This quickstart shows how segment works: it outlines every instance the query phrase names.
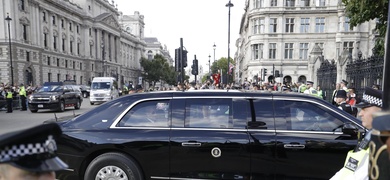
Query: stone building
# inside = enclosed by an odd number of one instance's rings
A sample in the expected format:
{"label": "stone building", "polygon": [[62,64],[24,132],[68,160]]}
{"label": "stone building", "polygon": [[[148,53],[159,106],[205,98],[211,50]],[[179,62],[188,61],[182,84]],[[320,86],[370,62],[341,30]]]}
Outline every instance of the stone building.
{"label": "stone building", "polygon": [[166,59],[169,66],[174,66],[174,61],[172,57],[170,56],[169,51],[166,45],[163,46],[158,40],[156,37],[147,37],[143,39],[146,41],[145,54],[146,52],[145,56],[150,60],[153,59],[156,54],[160,54],[161,55]]}
{"label": "stone building", "polygon": [[[241,82],[246,78],[254,82],[280,82],[285,83],[304,82],[309,79],[317,83],[316,72],[322,61],[327,60],[335,60],[338,64],[344,63],[346,58],[351,55],[355,59],[359,54],[366,58],[372,54],[376,34],[373,30],[375,27],[375,21],[371,21],[360,25],[351,29],[349,23],[349,18],[345,16],[345,8],[340,0],[247,0],[240,28],[240,38],[236,41],[237,51],[235,55],[235,61],[237,62],[235,75],[236,81]],[[341,79],[347,75],[341,73],[336,79]]]}
{"label": "stone building", "polygon": [[8,21],[3,21],[0,25],[0,82],[11,83],[11,76],[10,59],[12,54],[13,78],[15,84],[23,83],[27,84],[38,85],[48,81],[55,81],[74,80],[79,84],[88,84],[93,77],[104,76],[112,76],[117,78],[119,83],[130,81],[137,82],[141,72],[139,59],[144,56],[145,46],[143,39],[143,16],[139,16],[137,35],[126,32],[123,26],[119,23],[118,18],[122,15],[114,4],[115,1],[101,0],[5,0],[1,7],[0,19],[5,19],[8,12],[10,17],[11,53],[9,51]]}

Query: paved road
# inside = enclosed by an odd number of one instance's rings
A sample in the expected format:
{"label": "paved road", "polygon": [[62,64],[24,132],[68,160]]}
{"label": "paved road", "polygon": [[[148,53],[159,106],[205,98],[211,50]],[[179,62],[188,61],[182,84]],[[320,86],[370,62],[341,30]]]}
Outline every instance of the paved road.
{"label": "paved road", "polygon": [[47,120],[54,120],[55,117],[60,118],[69,116],[70,117],[76,115],[81,114],[99,105],[95,105],[91,106],[88,98],[84,98],[80,109],[76,110],[72,107],[66,108],[65,112],[57,112],[46,110],[40,110],[36,113],[31,113],[29,110],[25,111],[21,111],[18,109],[14,110],[13,113],[6,113],[6,110],[0,110],[0,134],[12,131],[23,129],[37,125],[42,123]]}

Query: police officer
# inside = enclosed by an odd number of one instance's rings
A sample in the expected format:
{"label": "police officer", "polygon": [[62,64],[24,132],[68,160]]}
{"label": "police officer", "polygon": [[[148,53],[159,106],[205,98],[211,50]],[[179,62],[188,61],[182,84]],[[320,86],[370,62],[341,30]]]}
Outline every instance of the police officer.
{"label": "police officer", "polygon": [[7,112],[5,113],[12,113],[13,109],[13,93],[11,87],[7,86],[5,89],[6,93],[5,93],[7,105]]}
{"label": "police officer", "polygon": [[344,167],[333,176],[330,180],[358,179],[368,179],[369,150],[368,146],[371,139],[371,133],[373,126],[373,114],[382,110],[382,91],[376,90],[370,87],[365,87],[365,90],[361,103],[354,105],[358,108],[362,108],[358,114],[362,121],[362,125],[369,130],[365,135],[363,139],[357,145],[354,150],[349,151],[346,158],[345,162]]}
{"label": "police officer", "polygon": [[21,100],[21,107],[22,105],[21,111],[25,111],[27,110],[26,101],[26,94],[27,96],[26,90],[23,83],[21,83],[19,89],[20,87],[19,91],[19,95]]}
{"label": "police officer", "polygon": [[338,105],[339,105],[338,108],[343,110],[343,111],[347,112],[352,115],[356,117],[357,115],[357,108],[352,106],[346,102],[347,96],[347,92],[344,90],[338,90],[335,96],[336,100],[335,100]]}
{"label": "police officer", "polygon": [[317,96],[317,92],[318,94],[317,90],[313,87],[314,82],[310,81],[307,81],[306,84],[307,87],[305,91],[303,92],[306,94],[310,94],[316,96]]}
{"label": "police officer", "polygon": [[55,180],[55,171],[62,170],[68,168],[67,164],[57,157],[56,152],[57,148],[55,140],[62,132],[59,126],[54,123],[50,123],[37,126],[24,130],[8,133],[0,136],[0,180],[33,180],[44,179]]}

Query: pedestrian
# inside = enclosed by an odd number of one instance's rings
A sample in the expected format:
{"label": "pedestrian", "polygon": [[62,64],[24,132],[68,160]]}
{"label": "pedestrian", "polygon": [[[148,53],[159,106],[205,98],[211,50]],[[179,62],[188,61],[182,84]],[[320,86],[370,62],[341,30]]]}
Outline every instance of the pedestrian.
{"label": "pedestrian", "polygon": [[342,89],[346,91],[348,94],[348,87],[347,89],[348,82],[346,80],[342,80],[340,83],[340,89]]}
{"label": "pedestrian", "polygon": [[26,101],[26,97],[27,95],[26,90],[23,83],[20,84],[19,95],[21,100],[21,104],[22,108],[21,106],[21,111],[25,111],[27,110]]}
{"label": "pedestrian", "polygon": [[313,87],[314,83],[315,82],[309,81],[307,81],[306,84],[307,87],[305,91],[303,92],[306,94],[310,94],[316,96],[317,96],[317,92],[318,93],[316,89]]}
{"label": "pedestrian", "polygon": [[5,89],[6,93],[7,111],[6,113],[12,113],[13,111],[13,93],[11,87],[7,86]]}
{"label": "pedestrian", "polygon": [[365,91],[363,95],[362,102],[356,105],[357,108],[362,108],[358,114],[362,121],[363,126],[368,129],[364,137],[357,145],[354,150],[349,151],[346,158],[345,162],[344,167],[335,174],[330,180],[361,179],[368,180],[368,174],[369,154],[368,145],[371,138],[371,134],[373,121],[373,114],[382,110],[382,91],[374,89],[370,87],[365,87]]}
{"label": "pedestrian", "polygon": [[59,137],[62,133],[60,127],[55,123],[49,123],[47,124],[40,125],[27,129],[8,133],[0,136],[0,180],[22,180],[55,179],[55,171],[64,170],[69,167],[56,155],[57,146],[56,145],[55,138]]}
{"label": "pedestrian", "polygon": [[316,89],[317,91],[317,96],[322,99],[325,100],[325,95],[323,90],[322,90],[320,85],[318,85]]}
{"label": "pedestrian", "polygon": [[338,104],[338,108],[354,116],[355,118],[357,115],[357,108],[352,106],[351,105],[347,103],[347,94],[345,90],[338,90],[336,96],[336,103]]}
{"label": "pedestrian", "polygon": [[335,100],[336,97],[335,97],[338,90],[340,90],[340,83],[336,83],[335,88],[333,91],[331,100],[333,105],[337,106],[337,104]]}

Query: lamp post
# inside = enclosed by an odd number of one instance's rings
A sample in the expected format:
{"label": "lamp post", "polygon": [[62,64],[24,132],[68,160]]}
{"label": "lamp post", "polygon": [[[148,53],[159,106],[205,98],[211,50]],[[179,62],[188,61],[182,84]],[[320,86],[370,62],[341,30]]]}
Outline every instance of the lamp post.
{"label": "lamp post", "polygon": [[214,54],[214,58],[213,61],[214,59],[213,64],[215,61],[215,53],[216,47],[215,42],[213,46]]}
{"label": "lamp post", "polygon": [[227,75],[226,82],[227,80],[226,84],[230,84],[229,83],[230,72],[229,74],[230,67],[230,11],[231,7],[235,6],[231,3],[231,0],[229,0],[229,2],[224,6],[228,7],[229,11],[228,12],[228,60]]}
{"label": "lamp post", "polygon": [[7,13],[7,18],[6,16],[5,20],[8,21],[8,26],[9,42],[9,53],[10,61],[10,65],[11,71],[10,69],[11,75],[11,86],[14,86],[14,82],[13,69],[12,52],[11,47],[11,38],[10,25],[10,21],[13,20],[9,17],[9,13]]}
{"label": "lamp post", "polygon": [[102,77],[106,76],[104,74],[105,71],[104,70],[104,62],[105,56],[104,58],[105,54],[104,49],[104,44],[102,41],[101,45],[102,51]]}
{"label": "lamp post", "polygon": [[208,59],[209,65],[209,73],[211,73],[210,62],[211,55],[207,56],[209,57],[209,61]]}

